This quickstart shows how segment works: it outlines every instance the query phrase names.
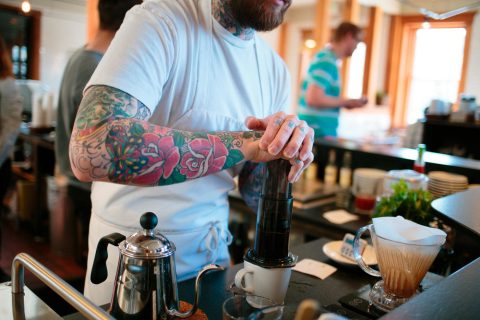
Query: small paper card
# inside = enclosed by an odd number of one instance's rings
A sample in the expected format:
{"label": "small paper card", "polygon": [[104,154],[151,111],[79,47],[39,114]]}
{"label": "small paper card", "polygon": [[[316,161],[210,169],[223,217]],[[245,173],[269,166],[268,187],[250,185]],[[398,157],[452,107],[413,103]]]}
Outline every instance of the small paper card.
{"label": "small paper card", "polygon": [[293,270],[314,276],[323,280],[335,272],[337,268],[321,262],[311,259],[303,259],[296,264],[293,268]]}
{"label": "small paper card", "polygon": [[336,224],[342,224],[359,219],[357,216],[350,213],[345,210],[341,209],[340,210],[336,210],[330,211],[324,213],[323,216],[326,219],[330,222]]}

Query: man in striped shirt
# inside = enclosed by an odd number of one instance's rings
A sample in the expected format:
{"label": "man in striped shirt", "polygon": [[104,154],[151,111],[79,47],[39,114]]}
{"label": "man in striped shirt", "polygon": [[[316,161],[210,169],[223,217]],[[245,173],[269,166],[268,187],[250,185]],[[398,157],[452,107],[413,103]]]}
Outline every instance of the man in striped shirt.
{"label": "man in striped shirt", "polygon": [[299,118],[306,121],[315,131],[315,137],[330,136],[336,136],[339,119],[340,108],[354,109],[362,107],[367,103],[367,99],[345,99],[340,96],[341,90],[341,82],[339,64],[343,58],[350,57],[353,53],[361,39],[362,33],[360,27],[348,22],[343,22],[337,28],[333,36],[332,43],[326,46],[326,48],[318,52],[313,59],[310,65],[305,79],[302,84],[301,93],[299,104]]}

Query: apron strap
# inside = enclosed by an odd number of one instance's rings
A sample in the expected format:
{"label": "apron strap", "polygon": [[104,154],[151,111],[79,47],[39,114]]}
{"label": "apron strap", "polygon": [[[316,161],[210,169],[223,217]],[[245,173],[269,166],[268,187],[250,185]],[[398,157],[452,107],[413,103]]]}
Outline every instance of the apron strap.
{"label": "apron strap", "polygon": [[227,227],[226,229],[220,221],[216,221],[211,224],[208,232],[204,240],[205,242],[205,246],[208,252],[211,263],[215,263],[218,256],[218,250],[224,242],[227,246],[232,243],[233,237]]}

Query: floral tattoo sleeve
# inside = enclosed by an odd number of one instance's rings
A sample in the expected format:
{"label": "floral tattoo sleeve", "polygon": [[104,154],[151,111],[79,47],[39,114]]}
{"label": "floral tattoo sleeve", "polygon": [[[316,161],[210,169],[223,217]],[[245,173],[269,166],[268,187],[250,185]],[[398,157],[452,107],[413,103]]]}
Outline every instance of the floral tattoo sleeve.
{"label": "floral tattoo sleeve", "polygon": [[151,114],[150,110],[139,101],[126,93],[114,88],[105,86],[95,86],[89,89],[79,108],[70,144],[70,158],[73,171],[84,180],[97,180],[136,185],[167,185],[201,177],[233,166],[243,161],[245,157],[241,148],[245,139],[260,139],[260,134],[253,132],[191,132],[176,130],[151,124],[147,121]]}

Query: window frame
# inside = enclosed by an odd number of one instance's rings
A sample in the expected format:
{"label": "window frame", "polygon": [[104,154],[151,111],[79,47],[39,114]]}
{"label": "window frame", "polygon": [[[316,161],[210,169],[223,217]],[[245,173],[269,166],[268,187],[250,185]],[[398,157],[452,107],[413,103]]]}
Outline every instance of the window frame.
{"label": "window frame", "polygon": [[0,10],[4,11],[8,11],[14,14],[30,17],[31,19],[31,25],[28,31],[30,40],[28,44],[29,51],[27,59],[28,69],[26,76],[27,79],[40,80],[40,54],[41,32],[41,12],[33,9],[28,13],[23,13],[19,7],[15,7],[8,5],[0,4]]}
{"label": "window frame", "polygon": [[[385,87],[390,97],[391,115],[391,128],[402,128],[406,126],[407,122],[407,104],[409,96],[409,90],[411,83],[411,74],[413,69],[413,65],[415,46],[416,31],[422,28],[422,24],[425,20],[424,15],[413,15],[409,16],[392,16],[392,22],[390,32],[390,45],[388,51],[387,75]],[[433,20],[429,20],[430,28],[465,28],[466,32],[462,68],[458,89],[458,93],[464,92],[465,82],[468,67],[473,20],[476,12],[469,12],[452,17],[441,21]]]}

